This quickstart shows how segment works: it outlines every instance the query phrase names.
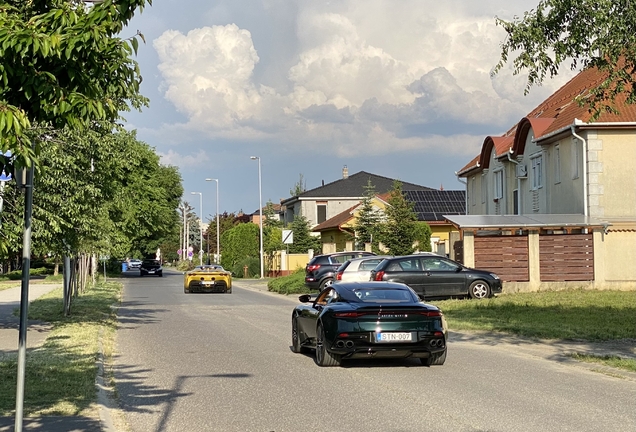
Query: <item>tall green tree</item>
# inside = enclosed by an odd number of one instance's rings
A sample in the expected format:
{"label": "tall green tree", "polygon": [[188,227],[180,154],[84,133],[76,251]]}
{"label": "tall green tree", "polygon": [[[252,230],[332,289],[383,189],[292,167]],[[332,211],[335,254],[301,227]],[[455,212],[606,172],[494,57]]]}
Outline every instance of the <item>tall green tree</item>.
{"label": "tall green tree", "polygon": [[301,215],[296,215],[289,227],[293,233],[293,244],[290,245],[289,250],[290,253],[306,253],[312,248],[316,254],[321,252],[321,245],[320,238],[311,235],[309,220],[305,217]]}
{"label": "tall green tree", "polygon": [[417,245],[417,249],[421,251],[432,252],[431,239],[432,231],[428,223],[422,221],[418,221],[415,226],[415,240]]}
{"label": "tall green tree", "polygon": [[125,40],[118,36],[137,10],[141,9],[152,0],[106,0],[91,7],[80,1],[70,0],[0,0],[0,117],[0,147],[3,152],[10,150],[18,166],[30,166],[37,153],[29,144],[32,140],[27,131],[36,123],[59,129],[69,126],[73,128],[87,127],[100,121],[113,122],[120,118],[120,113],[133,107],[138,109],[148,102],[139,93],[141,77],[138,65],[131,57],[138,47],[138,38],[144,38],[138,33]]}
{"label": "tall green tree", "polygon": [[556,77],[562,64],[568,62],[571,69],[582,67],[595,67],[606,74],[603,80],[595,84],[590,94],[576,96],[580,104],[588,102],[596,118],[604,111],[614,111],[614,100],[619,93],[627,93],[627,103],[636,103],[636,2],[631,0],[540,0],[536,8],[525,13],[523,17],[507,21],[497,18],[497,24],[502,26],[508,35],[502,45],[501,59],[494,69],[494,73],[499,72],[512,56],[516,56],[512,61],[515,75],[526,70],[528,74],[526,94],[533,85],[539,85],[548,77]]}
{"label": "tall green tree", "polygon": [[293,197],[300,195],[306,191],[306,182],[302,173],[300,174],[299,175],[299,179],[290,190],[290,195]]}
{"label": "tall green tree", "polygon": [[371,243],[373,252],[379,252],[378,244],[379,244],[383,216],[381,212],[373,206],[373,200],[376,196],[375,187],[369,179],[367,184],[364,188],[364,196],[356,216],[356,220],[354,225],[355,237],[355,247],[360,250],[364,250],[366,244]]}
{"label": "tall green tree", "polygon": [[414,204],[406,200],[402,191],[402,185],[400,181],[395,181],[387,201],[388,205],[385,209],[386,219],[382,231],[382,241],[384,245],[392,255],[407,255],[413,253],[415,249],[414,245],[417,239],[417,216],[414,210]]}
{"label": "tall green tree", "polygon": [[242,223],[223,233],[221,237],[221,251],[222,249],[221,262],[222,266],[233,271],[237,275],[244,274],[240,267],[247,258],[260,258],[259,243],[259,226],[252,223]]}
{"label": "tall green tree", "polygon": [[[220,239],[222,239],[224,233],[232,228],[238,224],[235,213],[229,213],[226,211],[219,214],[219,231]],[[215,215],[213,219],[209,219],[209,223],[206,237],[210,244],[210,251],[214,251],[216,247],[217,223],[217,216]],[[220,252],[223,252],[222,247]],[[220,247],[223,245],[221,243]]]}

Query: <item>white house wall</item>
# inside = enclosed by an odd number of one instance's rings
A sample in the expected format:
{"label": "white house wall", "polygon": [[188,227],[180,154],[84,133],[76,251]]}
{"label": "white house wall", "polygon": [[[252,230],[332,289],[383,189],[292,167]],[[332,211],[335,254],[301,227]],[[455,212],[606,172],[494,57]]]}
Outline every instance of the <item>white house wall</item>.
{"label": "white house wall", "polygon": [[[544,187],[547,193],[548,202],[547,213],[556,214],[584,214],[582,154],[582,142],[574,137],[567,137],[555,143],[545,146],[546,159],[545,164],[545,178]],[[556,154],[558,145],[560,166],[559,170],[560,174],[557,179],[557,159]]]}
{"label": "white house wall", "polygon": [[330,200],[330,198],[322,198],[315,200],[302,200],[302,213],[308,220],[311,226],[314,226],[318,224],[317,219],[317,201],[323,202],[327,202],[326,220],[327,220],[335,216],[352,207],[361,201],[361,199],[339,200]]}
{"label": "white house wall", "polygon": [[590,184],[589,188],[590,210],[590,216],[606,218],[610,220],[627,218],[632,220],[636,218],[636,141],[633,131],[589,131],[587,135],[588,139],[588,160]]}

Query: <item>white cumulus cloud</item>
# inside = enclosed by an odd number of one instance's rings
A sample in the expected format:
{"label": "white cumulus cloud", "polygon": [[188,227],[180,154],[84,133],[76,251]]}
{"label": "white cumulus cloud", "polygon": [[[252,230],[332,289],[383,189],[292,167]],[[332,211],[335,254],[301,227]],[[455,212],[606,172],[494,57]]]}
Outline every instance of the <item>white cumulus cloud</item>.
{"label": "white cumulus cloud", "polygon": [[[477,150],[485,134],[498,134],[510,126],[563,83],[571,74],[523,97],[524,76],[513,77],[509,69],[492,78],[490,74],[499,57],[499,45],[505,34],[495,24],[494,15],[507,14],[508,1],[496,0],[481,1],[479,8],[458,0],[442,2],[408,0],[402,2],[375,0],[361,2],[352,0],[339,2],[299,2],[296,20],[296,33],[288,35],[294,42],[280,51],[290,54],[282,63],[270,64],[270,58],[259,56],[252,32],[233,23],[207,26],[191,30],[185,34],[175,30],[166,31],[153,42],[159,57],[163,94],[188,120],[186,126],[212,137],[231,139],[237,142],[263,141],[294,149],[317,146],[345,157],[361,151],[377,154],[416,149],[430,149],[462,153]],[[287,85],[267,85],[256,78],[255,70],[278,71],[286,63],[285,76],[275,81]],[[199,161],[169,153],[163,157],[190,164]],[[276,13],[270,13],[263,17],[263,25],[276,27]],[[270,2],[268,9],[285,8],[285,2]]]}

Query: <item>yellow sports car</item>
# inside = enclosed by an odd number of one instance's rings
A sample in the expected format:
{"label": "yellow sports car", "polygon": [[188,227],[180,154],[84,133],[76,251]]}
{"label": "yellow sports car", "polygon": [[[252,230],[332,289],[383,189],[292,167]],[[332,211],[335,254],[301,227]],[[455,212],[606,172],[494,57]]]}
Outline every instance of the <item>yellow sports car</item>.
{"label": "yellow sports car", "polygon": [[216,264],[204,265],[195,267],[194,269],[185,273],[184,278],[184,293],[199,292],[232,293],[232,276],[231,272],[226,270],[221,266]]}

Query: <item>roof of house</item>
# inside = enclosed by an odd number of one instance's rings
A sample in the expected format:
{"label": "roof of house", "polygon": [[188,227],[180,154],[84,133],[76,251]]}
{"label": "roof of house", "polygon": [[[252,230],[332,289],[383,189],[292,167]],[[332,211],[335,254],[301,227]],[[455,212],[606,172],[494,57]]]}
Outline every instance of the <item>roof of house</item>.
{"label": "roof of house", "polygon": [[488,166],[490,155],[494,147],[495,157],[502,157],[509,152],[513,155],[523,154],[526,133],[531,127],[534,134],[535,140],[546,137],[571,125],[578,119],[583,123],[613,123],[636,122],[636,104],[627,104],[627,93],[618,94],[614,103],[618,113],[603,111],[595,122],[591,122],[593,114],[589,104],[580,105],[575,99],[580,96],[584,98],[588,96],[592,88],[596,86],[605,78],[606,74],[594,68],[589,68],[578,74],[530,112],[501,137],[486,137],[483,144],[481,153],[459,170],[457,174],[463,174],[478,168],[484,168]]}
{"label": "roof of house", "polygon": [[[466,211],[465,191],[461,190],[428,190],[424,191],[404,191],[405,199],[414,203],[414,209],[417,214],[419,221],[434,222],[438,221],[443,222],[447,221],[444,215],[464,215]],[[342,225],[352,220],[354,216],[354,210],[362,204],[359,203],[314,227],[312,231],[319,232],[331,229],[340,229]],[[385,201],[390,197],[388,193],[377,195],[377,198]]]}
{"label": "roof of house", "polygon": [[431,190],[429,191],[404,191],[405,199],[414,203],[414,209],[418,216],[418,220],[430,222],[437,221],[446,221],[445,215],[462,215],[466,214],[466,194],[464,190]]}
{"label": "roof of house", "polygon": [[[281,204],[275,203],[269,203],[261,208],[264,215],[269,205],[271,204],[273,212],[278,214],[281,210]],[[253,213],[251,213],[252,216],[259,215],[260,213],[260,209],[256,209]]]}
{"label": "roof of house", "polygon": [[[364,196],[365,188],[370,180],[377,194],[385,193],[393,189],[394,179],[377,175],[363,171],[313,189],[304,192],[296,197],[292,197],[282,201],[282,204],[295,198],[329,198],[334,197],[357,198]],[[406,182],[402,182],[402,188],[404,191],[409,190],[434,190],[427,187]]]}

